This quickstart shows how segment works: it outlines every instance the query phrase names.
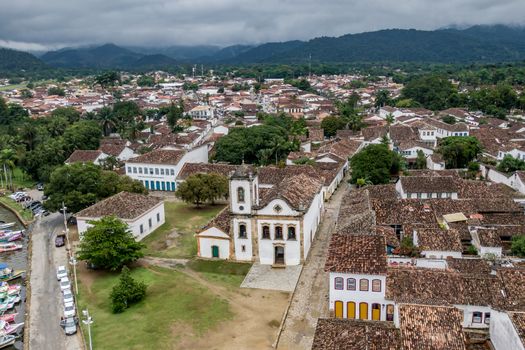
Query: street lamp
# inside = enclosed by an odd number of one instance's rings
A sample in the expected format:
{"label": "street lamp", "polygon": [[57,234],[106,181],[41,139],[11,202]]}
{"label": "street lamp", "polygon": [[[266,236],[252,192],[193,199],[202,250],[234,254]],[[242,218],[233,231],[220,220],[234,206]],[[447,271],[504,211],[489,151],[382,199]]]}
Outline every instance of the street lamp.
{"label": "street lamp", "polygon": [[62,203],[62,209],[64,221],[65,230],[67,243],[67,251],[71,252],[70,251],[71,247],[70,248],[69,231],[67,224],[67,219],[66,212],[67,208],[64,203],[63,201]]}
{"label": "street lamp", "polygon": [[82,320],[83,323],[88,326],[89,347],[90,350],[92,350],[92,346],[91,329],[91,325],[93,322],[92,318],[90,317],[89,313],[90,312],[86,309],[82,311],[82,312],[85,318],[85,319]]}
{"label": "street lamp", "polygon": [[69,263],[72,265],[73,265],[74,276],[75,284],[75,294],[78,295],[78,286],[77,279],[76,266],[78,262],[74,256],[73,255],[70,259]]}

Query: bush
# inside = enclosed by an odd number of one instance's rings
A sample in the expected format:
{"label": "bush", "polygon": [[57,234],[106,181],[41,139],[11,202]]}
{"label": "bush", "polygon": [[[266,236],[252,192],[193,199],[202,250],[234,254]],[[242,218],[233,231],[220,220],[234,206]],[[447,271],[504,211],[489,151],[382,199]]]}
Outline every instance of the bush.
{"label": "bush", "polygon": [[133,304],[139,302],[145,298],[147,287],[145,283],[135,281],[131,276],[129,268],[124,266],[121,273],[118,284],[114,286],[110,295],[112,310],[113,313],[120,313]]}

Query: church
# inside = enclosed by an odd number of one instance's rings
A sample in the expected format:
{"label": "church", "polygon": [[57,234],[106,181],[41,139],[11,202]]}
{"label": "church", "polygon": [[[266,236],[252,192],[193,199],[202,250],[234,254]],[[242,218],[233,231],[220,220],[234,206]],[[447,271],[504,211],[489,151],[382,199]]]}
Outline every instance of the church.
{"label": "church", "polygon": [[309,174],[293,172],[286,176],[280,182],[270,186],[259,183],[259,175],[253,167],[242,165],[229,175],[229,205],[221,212],[196,236],[198,244],[198,256],[205,258],[216,258],[259,263],[279,267],[302,264],[307,256],[319,225],[324,208],[323,193],[323,178],[314,174]]}

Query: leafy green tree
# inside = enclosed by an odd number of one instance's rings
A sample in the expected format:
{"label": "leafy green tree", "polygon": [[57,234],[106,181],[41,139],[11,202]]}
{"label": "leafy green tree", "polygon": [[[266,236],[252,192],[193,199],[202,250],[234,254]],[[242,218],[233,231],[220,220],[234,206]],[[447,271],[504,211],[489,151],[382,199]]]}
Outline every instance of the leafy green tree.
{"label": "leafy green tree", "polygon": [[3,178],[5,181],[6,188],[13,190],[12,175],[13,170],[15,167],[16,155],[15,150],[8,148],[0,150],[0,163],[1,165],[0,172],[3,173]]}
{"label": "leafy green tree", "polygon": [[127,224],[114,216],[108,216],[98,220],[88,222],[91,226],[84,234],[80,243],[77,255],[78,259],[89,262],[100,268],[116,271],[124,266],[137,260],[143,256],[142,250],[145,246],[144,244],[136,241],[131,232]]}
{"label": "leafy green tree", "polygon": [[217,174],[196,174],[188,177],[177,189],[176,196],[188,203],[194,204],[198,206],[206,202],[213,202],[221,198],[225,198],[228,193],[228,182],[225,177]]}
{"label": "leafy green tree", "polygon": [[105,89],[119,84],[121,80],[120,74],[118,72],[114,71],[110,71],[98,75],[96,76],[94,81],[95,85],[99,85],[103,88]]}
{"label": "leafy green tree", "polygon": [[390,150],[385,146],[381,144],[373,144],[368,146],[352,157],[350,163],[351,163],[352,175],[351,182],[356,184],[358,179],[367,179],[374,184],[385,184],[389,182],[391,175],[397,174],[401,169],[403,165],[403,162],[401,158],[397,153]]}
{"label": "leafy green tree", "polygon": [[65,96],[65,90],[63,88],[57,87],[52,87],[47,90],[47,94],[50,95]]}
{"label": "leafy green tree", "polygon": [[116,119],[111,108],[109,107],[102,107],[98,112],[96,116],[96,120],[97,120],[102,128],[104,136],[108,136],[114,131],[116,131],[117,125]]}
{"label": "leafy green tree", "polygon": [[525,161],[515,158],[508,154],[504,156],[504,158],[500,162],[497,167],[498,170],[505,173],[511,173],[518,170],[525,170]]}
{"label": "leafy green tree", "polygon": [[128,267],[124,266],[121,271],[118,284],[113,287],[110,297],[113,313],[120,313],[133,304],[142,301],[146,296],[147,285],[144,283],[135,281],[132,276]]}
{"label": "leafy green tree", "polygon": [[102,133],[99,127],[95,121],[82,120],[73,124],[66,129],[64,133],[64,142],[66,151],[71,152],[75,150],[94,150],[98,148],[100,144],[100,140],[102,136]]}
{"label": "leafy green tree", "polygon": [[121,162],[114,156],[113,155],[109,155],[109,156],[100,161],[99,163],[103,170],[113,171],[121,166]]}
{"label": "leafy green tree", "polygon": [[65,150],[63,138],[59,137],[55,138],[51,137],[52,138],[47,138],[36,146],[33,150],[27,153],[23,161],[23,168],[34,178],[46,182],[48,181],[52,171],[58,166],[62,164],[67,158]]}
{"label": "leafy green tree", "polygon": [[375,102],[374,104],[376,108],[380,108],[385,106],[391,103],[390,94],[388,90],[387,90],[381,89],[383,90],[378,90],[375,95]]}
{"label": "leafy green tree", "polygon": [[517,256],[521,257],[525,257],[525,235],[517,235],[512,238],[511,249],[512,253]]}
{"label": "leafy green tree", "polygon": [[66,119],[69,123],[73,123],[78,121],[80,120],[81,114],[73,107],[58,107],[51,113],[51,117],[54,118],[61,118]]}
{"label": "leafy green tree", "polygon": [[180,100],[178,105],[172,102],[171,103],[167,112],[166,115],[167,122],[171,129],[175,130],[176,127],[179,120],[183,119],[184,113],[184,105],[182,101],[183,100]]}
{"label": "leafy green tree", "polygon": [[190,91],[190,90],[195,92],[196,91],[200,88],[199,87],[197,83],[193,83],[185,82],[183,85],[183,90],[186,91]]}
{"label": "leafy green tree", "polygon": [[388,113],[386,116],[385,121],[386,119],[387,125],[392,125],[395,121],[394,115],[392,113]]}
{"label": "leafy green tree", "polygon": [[28,89],[22,89],[20,93],[21,93],[22,100],[23,99],[28,99],[33,97],[33,93]]}
{"label": "leafy green tree", "polygon": [[445,163],[447,169],[454,168],[465,168],[471,161],[475,159],[481,154],[482,148],[478,140],[474,137],[467,137],[453,136],[444,138],[440,141],[437,152],[443,156]]}
{"label": "leafy green tree", "polygon": [[403,87],[401,99],[411,99],[418,102],[424,107],[433,110],[442,110],[451,107],[457,106],[459,102],[459,98],[457,89],[446,77],[437,75],[424,75],[412,79]]}
{"label": "leafy green tree", "polygon": [[418,150],[417,153],[417,157],[415,163],[415,168],[418,169],[426,169],[427,167],[426,161],[426,157],[423,151],[422,150]]}
{"label": "leafy green tree", "polygon": [[155,86],[155,82],[156,84],[154,77],[145,75],[141,75],[137,80],[137,85],[141,87],[151,87]]}
{"label": "leafy green tree", "polygon": [[456,121],[455,117],[451,116],[452,115],[447,115],[440,119],[444,122],[448,124],[452,125],[456,123]]}
{"label": "leafy green tree", "polygon": [[346,124],[344,120],[340,117],[334,116],[328,116],[323,119],[321,123],[321,128],[323,129],[325,137],[332,137],[336,135],[337,131],[337,130],[341,130],[345,128]]}

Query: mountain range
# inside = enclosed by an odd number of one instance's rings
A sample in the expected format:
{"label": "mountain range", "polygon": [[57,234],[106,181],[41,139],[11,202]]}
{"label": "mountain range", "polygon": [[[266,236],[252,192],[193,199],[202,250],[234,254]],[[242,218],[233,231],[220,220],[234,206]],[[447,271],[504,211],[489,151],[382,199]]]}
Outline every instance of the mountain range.
{"label": "mountain range", "polygon": [[121,47],[114,44],[76,48],[68,48],[48,52],[38,58],[26,53],[3,49],[0,52],[0,70],[15,69],[38,69],[44,67],[84,68],[146,70],[177,66],[184,64],[244,64],[267,63],[271,64],[319,62],[327,63],[381,62],[469,63],[474,62],[493,63],[525,60],[525,27],[497,26],[476,26],[464,29],[449,28],[430,31],[393,29],[345,35],[338,37],[321,37],[305,41],[298,40],[251,45],[236,45],[222,48],[210,45],[190,46],[150,47]]}

